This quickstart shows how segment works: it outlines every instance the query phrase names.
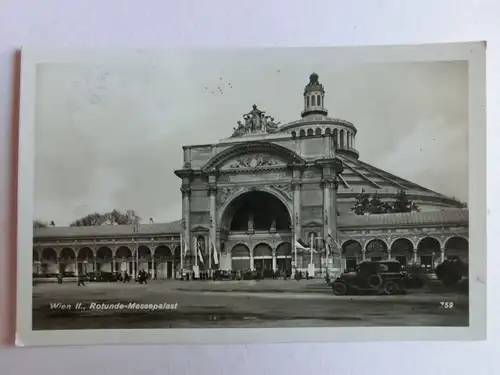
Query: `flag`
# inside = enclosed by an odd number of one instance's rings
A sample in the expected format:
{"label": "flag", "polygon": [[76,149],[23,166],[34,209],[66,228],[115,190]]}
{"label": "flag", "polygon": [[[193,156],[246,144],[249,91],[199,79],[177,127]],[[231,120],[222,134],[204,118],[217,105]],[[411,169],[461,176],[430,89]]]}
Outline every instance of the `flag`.
{"label": "flag", "polygon": [[197,251],[199,258],[200,262],[203,263],[204,263],[204,261],[201,247],[201,243],[196,239],[196,243]]}
{"label": "flag", "polygon": [[301,244],[303,243],[300,239],[295,241],[295,248],[304,251],[308,251],[316,253],[320,252],[318,251],[317,251],[311,247],[306,247],[303,245]]}
{"label": "flag", "polygon": [[212,246],[214,262],[215,264],[219,264],[218,253],[218,252],[214,244],[212,242]]}
{"label": "flag", "polygon": [[184,249],[183,254],[184,257],[186,257],[189,250],[189,245],[187,240],[188,239],[184,237],[183,242]]}
{"label": "flag", "polygon": [[296,240],[295,243],[295,247],[298,249],[305,251],[309,251],[311,249],[306,247],[300,243],[301,242],[300,240]]}

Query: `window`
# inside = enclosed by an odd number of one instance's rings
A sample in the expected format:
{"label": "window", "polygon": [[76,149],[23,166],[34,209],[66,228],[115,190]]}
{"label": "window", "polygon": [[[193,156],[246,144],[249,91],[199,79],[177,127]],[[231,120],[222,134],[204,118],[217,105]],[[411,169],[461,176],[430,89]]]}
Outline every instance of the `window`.
{"label": "window", "polygon": [[348,270],[352,270],[356,269],[357,263],[357,259],[353,257],[349,257],[347,258],[346,259],[346,269]]}
{"label": "window", "polygon": [[311,105],[313,106],[317,105],[315,103],[315,98],[317,98],[313,95],[311,98],[312,102]]}
{"label": "window", "polygon": [[367,248],[366,247],[367,252],[382,252],[386,251],[385,244],[385,243],[379,240],[373,240],[368,243]]}
{"label": "window", "polygon": [[309,105],[309,96],[307,96],[306,99],[306,106],[308,109]]}
{"label": "window", "polygon": [[320,96],[319,94],[317,97],[317,105],[320,106],[321,104],[320,105],[321,101]]}

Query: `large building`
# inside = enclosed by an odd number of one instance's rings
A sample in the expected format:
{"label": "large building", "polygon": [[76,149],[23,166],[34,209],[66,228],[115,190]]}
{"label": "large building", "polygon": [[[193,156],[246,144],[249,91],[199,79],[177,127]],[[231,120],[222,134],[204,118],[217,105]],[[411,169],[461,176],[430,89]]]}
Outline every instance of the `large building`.
{"label": "large building", "polygon": [[[34,273],[109,271],[127,270],[133,274],[139,269],[148,269],[156,278],[172,278],[182,269],[220,269],[289,270],[295,268],[321,274],[328,269],[339,271],[367,259],[396,259],[403,263],[419,262],[429,269],[447,257],[458,257],[468,262],[468,212],[460,202],[393,175],[360,160],[356,145],[357,128],[348,121],[329,117],[325,105],[325,90],[314,72],[304,90],[304,107],[299,120],[282,125],[256,106],[239,121],[231,137],[215,143],[183,147],[184,161],[182,168],[174,172],[181,180],[183,220],[162,224],[143,224],[136,226],[56,227],[34,229]],[[350,210],[362,189],[369,194],[376,193],[382,200],[393,201],[401,189],[420,207],[420,212],[367,215],[356,215]],[[298,242],[313,245],[313,252],[294,245]],[[331,246],[325,251],[325,243]]]}

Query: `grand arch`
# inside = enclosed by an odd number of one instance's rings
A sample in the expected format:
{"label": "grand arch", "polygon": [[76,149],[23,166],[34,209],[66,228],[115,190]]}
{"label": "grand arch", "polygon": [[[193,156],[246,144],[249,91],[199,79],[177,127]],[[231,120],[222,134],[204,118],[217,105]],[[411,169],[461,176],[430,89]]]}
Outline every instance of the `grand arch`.
{"label": "grand arch", "polygon": [[242,189],[231,196],[223,207],[221,207],[219,221],[222,227],[230,231],[248,231],[249,219],[254,219],[253,228],[254,231],[270,230],[283,231],[290,231],[292,213],[293,209],[291,203],[278,193],[267,187]]}

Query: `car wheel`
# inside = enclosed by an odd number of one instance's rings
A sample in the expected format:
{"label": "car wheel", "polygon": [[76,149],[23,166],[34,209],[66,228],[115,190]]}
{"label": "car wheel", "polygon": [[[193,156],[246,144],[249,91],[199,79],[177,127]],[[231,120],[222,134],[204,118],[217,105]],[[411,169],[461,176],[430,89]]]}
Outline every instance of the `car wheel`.
{"label": "car wheel", "polygon": [[398,284],[393,281],[388,281],[384,284],[383,288],[384,294],[389,295],[398,294],[400,290]]}
{"label": "car wheel", "polygon": [[333,291],[334,294],[337,295],[341,296],[342,295],[346,295],[347,293],[347,285],[341,282],[334,282],[332,287]]}
{"label": "car wheel", "polygon": [[381,276],[379,275],[372,275],[368,280],[368,285],[372,288],[378,288],[382,286],[383,281]]}

